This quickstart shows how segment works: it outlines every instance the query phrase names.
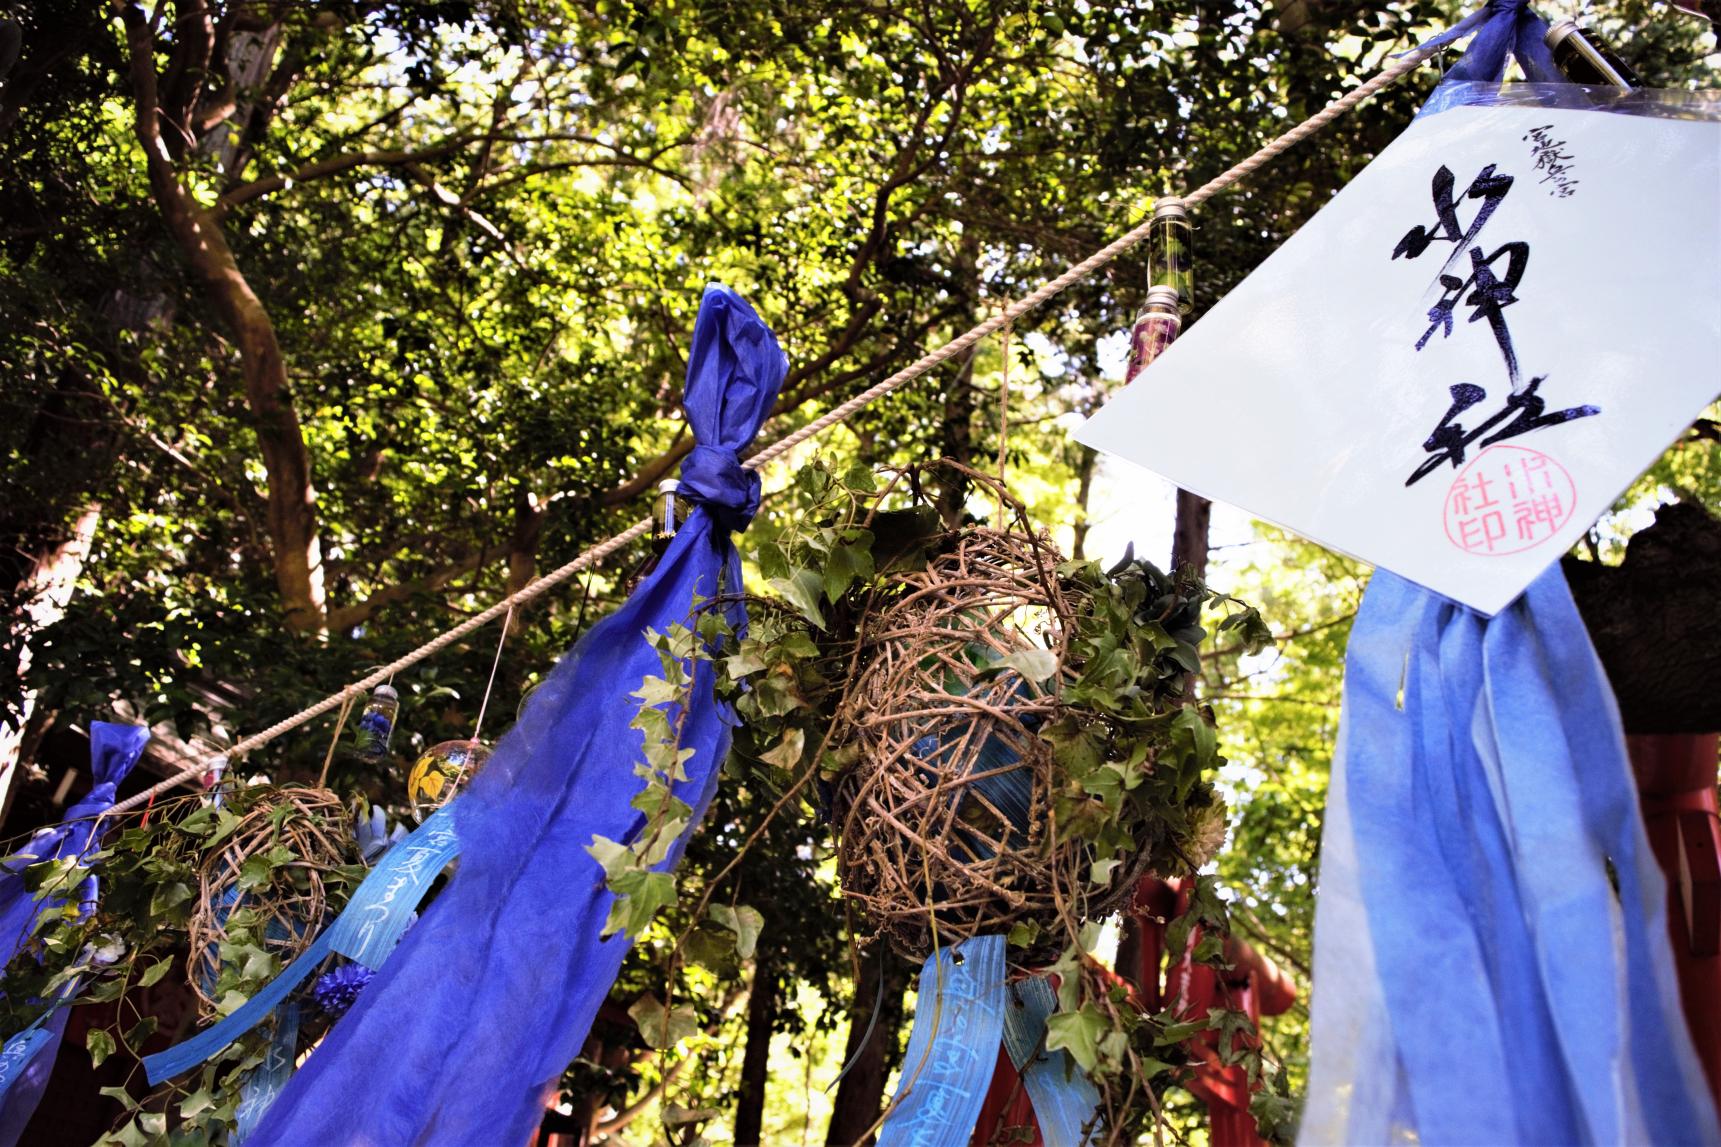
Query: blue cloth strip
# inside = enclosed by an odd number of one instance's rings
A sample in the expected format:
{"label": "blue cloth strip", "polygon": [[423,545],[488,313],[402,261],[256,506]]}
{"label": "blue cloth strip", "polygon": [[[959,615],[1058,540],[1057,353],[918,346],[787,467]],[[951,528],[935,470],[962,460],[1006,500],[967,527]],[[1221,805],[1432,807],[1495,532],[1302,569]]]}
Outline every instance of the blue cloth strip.
{"label": "blue cloth strip", "polygon": [[[776,400],[787,367],[770,329],[739,296],[715,285],[704,293],[689,350],[685,410],[697,449],[683,465],[681,492],[695,507],[654,569],[620,608],[584,635],[528,701],[521,718],[456,804],[462,861],[450,881],[265,1116],[252,1143],[258,1147],[361,1141],[424,1146],[527,1142],[542,1118],[546,1095],[578,1052],[630,946],[627,936],[600,938],[612,901],[601,867],[585,850],[596,835],[629,842],[644,828],[644,818],[630,803],[644,784],[633,770],[643,755],[634,691],[662,669],[645,631],[693,621],[695,602],[726,595],[726,613],[737,633],[744,629],[739,558],[728,536],[757,506],[757,478],[738,461]],[[729,745],[733,715],[715,699],[710,671],[695,672],[693,697],[680,717],[681,745],[694,751],[676,791],[693,810],[689,834],[710,803]],[[663,865],[678,863],[688,835],[684,833]]]}
{"label": "blue cloth strip", "polygon": [[920,977],[915,1018],[902,1068],[902,1089],[879,1130],[877,1147],[966,1147],[978,1122],[1004,1030],[1005,994],[1005,937],[994,935],[976,937],[937,952],[925,961]]}
{"label": "blue cloth strip", "polygon": [[241,1147],[250,1137],[264,1114],[285,1086],[294,1071],[301,1009],[297,1004],[289,1003],[276,1010],[275,1028],[263,1062],[251,1071],[241,1089],[242,1097],[235,1114],[236,1128],[233,1138],[234,1147]]}
{"label": "blue cloth strip", "polygon": [[7,1041],[0,1051],[0,1094],[4,1094],[24,1074],[25,1070],[44,1046],[55,1039],[55,1033],[39,1021]]}
{"label": "blue cloth strip", "polygon": [[1667,940],[1664,885],[1647,847],[1611,693],[1557,565],[1491,620],[1377,570],[1354,627],[1347,656],[1344,705],[1346,786],[1369,932],[1396,1056],[1372,1069],[1397,1075],[1395,1121],[1431,1145],[1485,1142],[1716,1143],[1721,1135],[1683,1023]]}
{"label": "blue cloth strip", "polygon": [[1036,977],[1009,984],[1003,1036],[1004,1046],[1029,1095],[1045,1147],[1082,1147],[1099,1141],[1099,1092],[1085,1074],[1064,1049],[1048,1052],[1044,1046],[1048,1020],[1056,1008],[1056,994],[1047,977]]}
{"label": "blue cloth strip", "polygon": [[1490,0],[1486,6],[1429,43],[1444,44],[1474,30],[1474,34],[1464,54],[1444,76],[1442,82],[1418,115],[1432,115],[1463,103],[1464,90],[1460,85],[1477,82],[1493,82],[1503,80],[1509,56],[1516,59],[1530,82],[1560,83],[1565,81],[1544,42],[1549,25],[1529,8],[1526,0]]}
{"label": "blue cloth strip", "polygon": [[459,841],[454,826],[453,801],[436,811],[405,839],[391,846],[360,885],[329,929],[331,950],[377,970],[395,948],[421,901],[441,871],[459,853]]}
{"label": "blue cloth strip", "polygon": [[179,1044],[147,1057],[142,1060],[150,1084],[155,1085],[193,1068],[221,1051],[261,1022],[290,996],[293,991],[330,953],[329,933],[325,930],[303,953],[280,972],[277,977],[228,1016]]}

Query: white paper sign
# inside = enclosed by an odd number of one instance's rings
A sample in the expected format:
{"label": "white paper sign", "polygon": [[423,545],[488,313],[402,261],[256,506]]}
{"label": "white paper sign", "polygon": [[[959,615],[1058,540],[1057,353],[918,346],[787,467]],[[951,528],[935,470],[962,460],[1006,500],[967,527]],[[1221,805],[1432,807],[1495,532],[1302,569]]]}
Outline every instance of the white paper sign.
{"label": "white paper sign", "polygon": [[1189,490],[1232,504],[1491,614],[1504,607],[1569,546],[1721,391],[1721,128],[1719,124],[1545,108],[1458,108],[1417,121],[1298,232],[1075,434],[1081,442],[1141,464]]}

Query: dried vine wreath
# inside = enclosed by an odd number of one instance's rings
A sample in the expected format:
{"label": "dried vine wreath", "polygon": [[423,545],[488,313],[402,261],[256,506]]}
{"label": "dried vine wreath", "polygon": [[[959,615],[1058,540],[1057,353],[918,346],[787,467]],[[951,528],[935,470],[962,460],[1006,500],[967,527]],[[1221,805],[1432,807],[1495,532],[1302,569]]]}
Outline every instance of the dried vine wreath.
{"label": "dried vine wreath", "polygon": [[334,792],[318,788],[284,786],[262,794],[247,793],[249,810],[241,817],[226,844],[206,855],[198,870],[198,898],[189,923],[189,979],[205,1021],[215,1016],[221,995],[222,945],[229,940],[237,914],[244,913],[244,932],[284,965],[309,946],[328,911],[326,882],[335,871],[359,862],[349,828],[350,816]]}
{"label": "dried vine wreath", "polygon": [[838,739],[851,745],[854,763],[836,780],[833,808],[843,892],[861,904],[874,933],[912,961],[973,935],[1008,933],[1023,965],[1042,962],[1066,947],[1083,923],[1112,913],[1149,869],[1168,875],[1197,869],[1223,842],[1223,807],[1200,765],[1179,755],[1179,742],[1198,740],[1206,717],[1185,705],[1204,590],[1197,581],[1169,579],[1144,563],[1128,562],[1105,575],[1088,563],[1067,563],[998,480],[945,459],[905,474],[916,493],[927,468],[989,491],[1004,512],[1002,528],[974,524],[927,539],[924,563],[882,572],[859,614],[859,665],[837,706]]}

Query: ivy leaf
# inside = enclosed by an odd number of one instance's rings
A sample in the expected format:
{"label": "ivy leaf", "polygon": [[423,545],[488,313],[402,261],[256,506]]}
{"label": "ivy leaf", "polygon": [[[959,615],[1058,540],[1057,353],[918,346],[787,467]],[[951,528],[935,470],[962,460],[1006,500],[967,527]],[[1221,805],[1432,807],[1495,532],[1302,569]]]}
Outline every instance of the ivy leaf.
{"label": "ivy leaf", "polygon": [[788,730],[779,744],[770,750],[760,755],[761,761],[791,772],[803,757],[805,748],[805,731],[798,726]]}
{"label": "ivy leaf", "polygon": [[735,654],[724,659],[726,672],[732,680],[738,680],[749,675],[760,672],[767,666],[760,654],[758,642],[749,640],[742,643],[740,650]]}
{"label": "ivy leaf", "polygon": [[826,627],[820,602],[824,586],[823,580],[817,572],[803,568],[795,571],[792,577],[770,579],[768,584],[789,602],[815,628],[822,630]]}
{"label": "ivy leaf", "polygon": [[633,1018],[646,1044],[656,1049],[666,1049],[695,1034],[698,1029],[692,1010],[683,1006],[667,1009],[653,994],[641,995],[628,1010],[629,1017]]}
{"label": "ivy leaf", "polygon": [[1186,761],[1203,770],[1209,766],[1217,753],[1217,734],[1195,709],[1185,707],[1179,710],[1171,723],[1173,745]]}
{"label": "ivy leaf", "polygon": [[621,931],[633,937],[643,930],[660,909],[676,902],[677,894],[673,875],[634,867],[610,879],[609,887],[616,896],[604,929],[605,936]]}
{"label": "ivy leaf", "polygon": [[91,1028],[86,1035],[86,1047],[90,1054],[92,1067],[99,1067],[117,1047],[112,1036],[107,1030],[100,1028]]}
{"label": "ivy leaf", "polygon": [[171,967],[172,961],[163,959],[157,961],[147,968],[139,978],[138,983],[140,987],[149,987],[160,981]]}
{"label": "ivy leaf", "polygon": [[763,916],[757,909],[743,905],[732,908],[726,905],[712,904],[708,913],[712,920],[736,934],[736,950],[741,959],[751,959],[755,953],[757,940],[763,929]]}
{"label": "ivy leaf", "polygon": [[608,879],[613,879],[621,872],[633,865],[633,854],[626,846],[602,836],[594,836],[592,843],[586,846],[586,850],[600,865],[604,870]]}
{"label": "ivy leaf", "polygon": [[149,913],[153,918],[167,915],[174,908],[192,898],[192,891],[185,883],[173,882],[158,886],[151,897]]}
{"label": "ivy leaf", "polygon": [[1048,1050],[1066,1049],[1084,1071],[1092,1072],[1099,1064],[1099,1042],[1110,1030],[1110,1025],[1097,1009],[1086,1007],[1074,1012],[1060,1012],[1049,1017],[1047,1024],[1046,1045]]}

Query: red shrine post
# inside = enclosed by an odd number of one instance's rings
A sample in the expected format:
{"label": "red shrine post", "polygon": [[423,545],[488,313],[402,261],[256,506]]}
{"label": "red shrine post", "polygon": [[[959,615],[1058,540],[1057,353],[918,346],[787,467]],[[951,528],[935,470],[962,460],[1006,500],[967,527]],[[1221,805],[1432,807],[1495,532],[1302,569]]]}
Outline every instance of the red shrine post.
{"label": "red shrine post", "polygon": [[1628,735],[1628,749],[1640,792],[1642,812],[1650,842],[1668,883],[1669,928],[1685,1016],[1712,1092],[1721,1105],[1721,822],[1718,817],[1716,780],[1721,734]]}

